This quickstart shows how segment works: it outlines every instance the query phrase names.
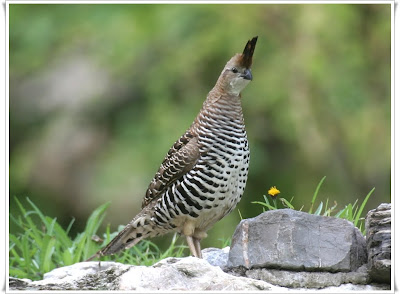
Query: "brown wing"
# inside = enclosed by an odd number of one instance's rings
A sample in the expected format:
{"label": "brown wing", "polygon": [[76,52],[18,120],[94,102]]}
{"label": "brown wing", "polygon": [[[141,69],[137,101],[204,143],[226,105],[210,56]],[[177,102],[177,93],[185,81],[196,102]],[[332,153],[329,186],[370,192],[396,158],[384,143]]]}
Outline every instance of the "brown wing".
{"label": "brown wing", "polygon": [[199,149],[197,143],[197,136],[193,134],[189,129],[185,134],[180,137],[169,150],[158,171],[149,185],[142,203],[142,209],[152,201],[160,197],[173,182],[180,178],[186,173],[192,169],[199,157]]}

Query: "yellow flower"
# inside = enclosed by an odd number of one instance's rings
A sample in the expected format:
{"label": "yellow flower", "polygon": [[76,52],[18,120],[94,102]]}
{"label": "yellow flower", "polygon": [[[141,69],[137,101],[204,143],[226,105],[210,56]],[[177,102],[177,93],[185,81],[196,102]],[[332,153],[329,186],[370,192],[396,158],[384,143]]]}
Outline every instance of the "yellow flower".
{"label": "yellow flower", "polygon": [[268,194],[272,196],[273,197],[274,197],[281,192],[275,187],[277,186],[275,186],[271,187],[268,191]]}

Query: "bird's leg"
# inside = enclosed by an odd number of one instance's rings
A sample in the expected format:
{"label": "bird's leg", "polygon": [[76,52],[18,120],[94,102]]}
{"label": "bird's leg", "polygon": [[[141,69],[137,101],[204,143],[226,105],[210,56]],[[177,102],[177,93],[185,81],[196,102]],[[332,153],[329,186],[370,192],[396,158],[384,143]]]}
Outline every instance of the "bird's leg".
{"label": "bird's leg", "polygon": [[196,239],[195,239],[191,236],[186,236],[186,240],[189,246],[190,251],[193,256],[195,257],[199,257],[197,253],[197,247],[195,245],[194,240],[198,240]]}
{"label": "bird's leg", "polygon": [[194,232],[193,237],[194,244],[196,249],[197,255],[200,258],[202,258],[202,255],[200,241],[208,236],[206,232],[202,230],[197,228]]}
{"label": "bird's leg", "polygon": [[197,255],[198,258],[202,258],[202,255],[200,242],[201,240],[197,238],[193,237],[194,244]]}
{"label": "bird's leg", "polygon": [[198,253],[197,252],[195,240],[197,239],[192,235],[195,233],[195,225],[193,221],[189,220],[188,220],[184,223],[183,227],[182,232],[186,237],[186,240],[189,246],[190,251],[193,256],[195,257],[199,257]]}

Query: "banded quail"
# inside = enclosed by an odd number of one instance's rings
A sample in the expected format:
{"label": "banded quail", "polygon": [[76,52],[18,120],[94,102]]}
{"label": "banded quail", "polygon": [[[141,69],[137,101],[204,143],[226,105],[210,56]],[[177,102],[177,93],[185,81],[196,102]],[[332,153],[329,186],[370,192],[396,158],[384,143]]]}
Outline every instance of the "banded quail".
{"label": "banded quail", "polygon": [[190,127],[171,147],[146,192],[142,205],[142,209],[109,244],[99,251],[88,260],[105,255],[110,255],[133,246],[142,239],[153,237],[175,231],[185,236],[192,255],[202,258],[200,241],[207,236],[207,232],[214,224],[232,211],[240,200],[244,191],[248,174],[249,160],[249,149],[242,112],[241,101],[241,92],[252,79],[251,67],[253,54],[257,40],[257,36],[248,41],[242,54],[237,54],[232,57],[225,66],[214,87],[209,93],[199,113]]}

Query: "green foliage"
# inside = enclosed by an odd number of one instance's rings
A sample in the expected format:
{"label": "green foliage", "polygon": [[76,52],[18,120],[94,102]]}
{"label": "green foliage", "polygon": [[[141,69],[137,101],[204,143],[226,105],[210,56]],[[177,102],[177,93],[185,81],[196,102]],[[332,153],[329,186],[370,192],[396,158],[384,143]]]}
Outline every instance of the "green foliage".
{"label": "green foliage", "polygon": [[363,229],[364,218],[361,218],[364,208],[372,193],[374,192],[375,188],[373,188],[367,195],[360,206],[357,205],[358,199],[352,204],[351,203],[349,204],[335,215],[337,217],[347,219],[353,222],[355,226],[357,226],[363,233],[365,236],[365,228]]}
{"label": "green foliage", "polygon": [[[365,235],[365,228],[363,229],[364,220],[361,216],[368,201],[375,188],[372,189],[366,196],[360,206],[357,205],[358,199],[353,203],[348,204],[340,210],[335,214],[334,213],[337,207],[337,203],[335,200],[333,204],[329,204],[329,197],[325,202],[321,201],[313,213],[313,208],[320,190],[322,184],[326,178],[325,175],[320,181],[316,188],[312,198],[310,207],[308,213],[316,215],[331,216],[346,219],[353,223],[357,227],[359,228],[361,232]],[[293,202],[294,196],[288,201],[287,199],[280,197],[275,197],[263,195],[264,199],[264,202],[256,201],[250,203],[262,205],[263,211],[268,210],[274,210],[278,209],[285,208],[295,209],[301,211],[303,210],[304,206],[297,208],[294,207]],[[272,197],[272,202],[268,199]],[[279,200],[280,204],[276,201]]]}
{"label": "green foliage", "polygon": [[[326,176],[324,176],[319,183],[315,191],[311,202],[311,206],[309,210],[309,213],[312,213],[313,206],[320,189],[320,188],[322,184],[326,178]],[[321,210],[320,207],[322,208],[322,201],[319,207],[318,206],[319,210]],[[317,210],[318,212],[318,209]]]}
{"label": "green foliage", "polygon": [[[27,201],[31,208],[28,210],[16,199],[17,204],[21,213],[17,218],[10,215],[10,220],[20,228],[22,232],[17,234],[10,233],[9,238],[9,264],[10,276],[35,280],[41,279],[43,274],[57,267],[70,265],[85,260],[109,242],[118,232],[110,233],[108,226],[104,237],[104,241],[100,244],[93,241],[93,237],[104,219],[106,210],[110,203],[104,204],[94,210],[87,221],[85,231],[80,233],[73,239],[69,237],[69,233],[74,221],[73,219],[65,231],[57,222],[57,219],[45,216],[35,204],[29,198]],[[177,235],[175,234],[168,248],[163,252],[153,243],[146,240],[141,242],[129,250],[126,250],[121,254],[112,257],[108,256],[101,259],[104,260],[112,260],[117,262],[135,264],[150,265],[166,257],[171,256],[179,257],[183,256],[183,252],[186,246],[176,244],[177,240]],[[40,226],[36,225],[37,221],[35,218],[39,218],[40,222]]]}

